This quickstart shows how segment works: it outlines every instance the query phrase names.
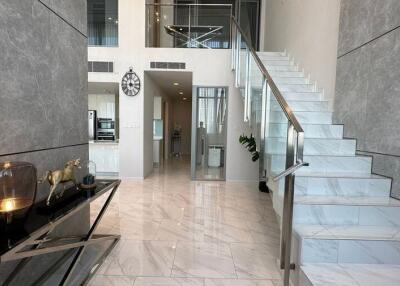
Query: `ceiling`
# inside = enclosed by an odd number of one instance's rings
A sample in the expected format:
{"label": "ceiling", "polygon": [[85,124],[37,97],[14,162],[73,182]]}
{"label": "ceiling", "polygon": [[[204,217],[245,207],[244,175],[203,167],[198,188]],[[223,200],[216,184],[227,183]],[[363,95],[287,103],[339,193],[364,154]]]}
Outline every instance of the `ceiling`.
{"label": "ceiling", "polygon": [[[192,96],[192,72],[174,71],[145,71],[159,86],[166,94],[172,98],[177,99],[184,98],[182,97],[191,98]],[[174,83],[178,83],[180,85],[174,85]],[[184,94],[180,94],[181,91]]]}
{"label": "ceiling", "polygon": [[119,84],[114,82],[89,82],[88,85],[88,94],[113,94],[118,95],[119,93]]}

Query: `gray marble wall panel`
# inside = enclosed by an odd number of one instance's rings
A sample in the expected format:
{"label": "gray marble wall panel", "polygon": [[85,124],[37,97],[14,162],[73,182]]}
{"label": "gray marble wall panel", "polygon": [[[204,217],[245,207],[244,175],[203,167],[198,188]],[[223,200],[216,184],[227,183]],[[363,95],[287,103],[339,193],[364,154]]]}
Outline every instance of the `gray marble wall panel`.
{"label": "gray marble wall panel", "polygon": [[394,178],[392,195],[400,198],[400,184],[399,167],[400,145],[400,80],[400,27],[400,1],[342,0],[339,38],[339,53],[337,65],[337,77],[334,107],[334,122],[344,124],[344,137],[357,138],[357,149],[370,155],[374,156],[374,172]]}
{"label": "gray marble wall panel", "polygon": [[[63,168],[66,161],[79,157],[83,161],[88,160],[87,113],[88,104],[87,97],[87,69],[86,0],[17,0],[0,1],[0,151],[0,162],[7,160],[32,162],[38,168],[38,175],[42,175],[45,171]],[[12,285],[30,285],[60,257],[62,252],[49,255],[42,255],[32,259]],[[81,235],[87,232],[90,222],[89,207],[53,231],[53,236],[74,235]],[[19,261],[0,264],[0,283],[1,285]],[[38,187],[37,200],[46,198],[49,192],[49,184],[43,184]],[[80,180],[84,174],[78,171],[77,176]],[[57,272],[65,272],[65,267]]]}
{"label": "gray marble wall panel", "polygon": [[[36,167],[38,171],[38,176],[41,177],[47,170],[51,170],[62,169],[65,163],[66,162],[72,159],[81,158],[82,161],[88,160],[88,145],[80,145],[78,146],[74,146],[40,151],[38,152],[32,152],[7,156],[0,156],[0,162],[8,161],[24,161],[33,163]],[[41,200],[47,197],[49,192],[49,188],[48,183],[38,184],[37,201]],[[76,170],[77,179],[81,180],[83,176],[81,168],[80,170]]]}
{"label": "gray marble wall panel", "polygon": [[57,16],[39,1],[35,0],[24,0],[20,1],[0,1],[0,48],[2,52],[0,63],[0,131],[7,132],[7,136],[0,136],[0,155],[82,143],[87,141],[87,105],[82,103],[87,101],[87,39]]}
{"label": "gray marble wall panel", "polygon": [[87,35],[87,0],[38,0],[47,6],[73,26],[82,33]]}
{"label": "gray marble wall panel", "polygon": [[383,34],[400,25],[400,1],[396,0],[382,0],[378,1],[374,0],[341,0],[340,33],[339,32],[338,54],[339,56],[344,54]]}

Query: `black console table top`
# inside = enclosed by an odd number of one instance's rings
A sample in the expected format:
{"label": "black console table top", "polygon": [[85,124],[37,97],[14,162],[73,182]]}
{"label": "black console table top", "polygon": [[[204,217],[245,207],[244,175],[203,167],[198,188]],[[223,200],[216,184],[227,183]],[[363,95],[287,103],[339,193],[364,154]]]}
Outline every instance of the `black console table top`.
{"label": "black console table top", "polygon": [[0,215],[0,262],[14,259],[6,257],[7,253],[11,252],[14,248],[23,244],[28,240],[34,237],[38,237],[48,232],[50,228],[53,228],[61,223],[102,195],[119,185],[120,180],[96,180],[96,187],[89,189],[81,189],[77,190],[73,187],[65,190],[64,197],[60,199],[60,202],[55,202],[50,206],[46,206],[46,201],[45,199],[34,204],[23,218],[13,217],[11,224],[6,224],[5,217]]}

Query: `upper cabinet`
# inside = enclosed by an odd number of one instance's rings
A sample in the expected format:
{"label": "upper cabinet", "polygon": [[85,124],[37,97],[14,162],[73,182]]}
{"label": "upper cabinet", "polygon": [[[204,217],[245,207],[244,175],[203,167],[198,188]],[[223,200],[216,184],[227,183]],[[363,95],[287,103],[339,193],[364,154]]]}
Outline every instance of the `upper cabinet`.
{"label": "upper cabinet", "polygon": [[154,98],[154,119],[162,119],[162,97],[156,96]]}

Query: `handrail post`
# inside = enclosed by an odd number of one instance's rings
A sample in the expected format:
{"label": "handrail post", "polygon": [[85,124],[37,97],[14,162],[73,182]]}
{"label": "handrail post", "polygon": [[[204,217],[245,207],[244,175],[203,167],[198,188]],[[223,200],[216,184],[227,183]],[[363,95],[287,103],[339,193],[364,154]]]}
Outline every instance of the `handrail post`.
{"label": "handrail post", "polygon": [[261,106],[261,111],[260,132],[260,145],[259,150],[260,154],[259,161],[259,179],[260,183],[266,184],[266,174],[264,164],[265,145],[266,129],[267,123],[266,125],[267,111],[267,82],[265,77],[263,75],[262,85]]}
{"label": "handrail post", "polygon": [[244,121],[247,122],[248,120],[251,125],[251,119],[250,121],[251,113],[251,98],[250,100],[251,93],[251,89],[250,91],[251,86],[250,81],[250,56],[251,58],[250,52],[248,46],[246,49],[246,64],[245,83],[245,104]]}
{"label": "handrail post", "polygon": [[[291,254],[292,222],[293,222],[293,210],[294,188],[294,174],[289,174],[285,179],[284,199],[283,206],[282,229],[281,244],[281,258],[280,265],[284,272],[284,286],[289,286],[290,274],[290,270],[293,269],[290,258]],[[295,161],[295,153],[296,139],[294,126],[289,122],[287,133],[286,163],[285,168],[287,169],[293,166]]]}
{"label": "handrail post", "polygon": [[235,83],[237,88],[241,87],[240,86],[240,70],[241,66],[240,61],[241,43],[241,32],[240,34],[238,30],[237,32],[236,39],[236,74]]}
{"label": "handrail post", "polygon": [[232,20],[230,21],[231,23],[231,71],[236,70],[236,57],[235,59],[236,53],[236,33],[237,35],[236,29],[234,25],[232,25]]}

